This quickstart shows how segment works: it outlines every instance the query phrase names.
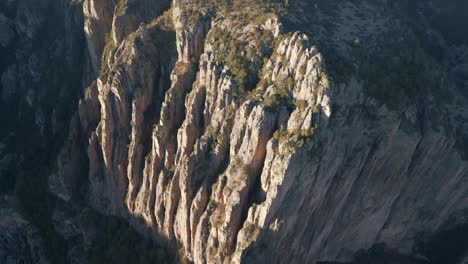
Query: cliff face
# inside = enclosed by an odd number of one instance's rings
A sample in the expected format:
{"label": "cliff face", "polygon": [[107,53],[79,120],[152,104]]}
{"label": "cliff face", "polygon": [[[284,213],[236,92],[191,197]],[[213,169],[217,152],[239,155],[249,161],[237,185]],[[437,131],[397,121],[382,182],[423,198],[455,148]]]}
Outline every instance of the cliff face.
{"label": "cliff face", "polygon": [[[448,40],[440,29],[426,23],[431,10],[425,9],[410,20],[404,10],[415,11],[400,3],[297,1],[237,1],[233,2],[195,1],[110,1],[86,0],[76,5],[82,7],[84,54],[79,78],[87,87],[80,101],[73,106],[76,111],[57,153],[56,166],[49,177],[49,189],[62,203],[75,205],[78,199],[104,214],[121,217],[146,236],[179,250],[181,260],[196,263],[317,263],[433,263],[462,263],[467,260],[468,164],[466,157],[468,113],[466,109],[466,60],[453,61],[455,54],[465,54],[466,43]],[[53,217],[58,223],[71,217],[78,227],[71,232],[55,226],[65,238],[80,234],[86,241],[89,225],[80,220],[83,213],[56,208]],[[3,30],[2,43],[9,43],[8,30]]]}
{"label": "cliff face", "polygon": [[[464,227],[467,199],[467,164],[462,158],[457,139],[440,119],[467,116],[459,111],[445,112],[459,103],[439,105],[430,101],[423,107],[410,103],[397,110],[371,97],[361,76],[355,75],[342,82],[333,83],[325,66],[325,60],[308,36],[303,33],[285,31],[278,15],[287,8],[281,4],[258,6],[252,3],[242,3],[229,7],[176,0],[169,11],[149,24],[142,24],[133,34],[112,25],[114,48],[103,63],[103,70],[82,105],[92,105],[95,110],[80,109],[82,123],[89,133],[90,182],[91,203],[103,212],[122,215],[137,226],[146,225],[158,236],[181,248],[188,260],[198,263],[241,262],[279,262],[284,258],[294,262],[335,261],[359,261],[359,252],[378,247],[376,259],[385,252],[420,261],[432,261],[426,241],[448,228]],[[337,11],[353,16],[356,6],[345,6]],[[390,28],[388,18],[379,18],[378,26]],[[455,93],[455,89],[448,84],[440,88]],[[385,34],[372,28],[370,34]],[[360,39],[351,39],[357,46]]]}

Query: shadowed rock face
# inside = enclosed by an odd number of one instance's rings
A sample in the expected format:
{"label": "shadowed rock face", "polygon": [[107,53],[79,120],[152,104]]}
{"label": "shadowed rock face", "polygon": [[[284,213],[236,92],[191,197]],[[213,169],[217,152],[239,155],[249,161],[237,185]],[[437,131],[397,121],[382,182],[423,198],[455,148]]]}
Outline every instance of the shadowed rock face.
{"label": "shadowed rock face", "polygon": [[0,260],[4,263],[18,263],[33,264],[37,263],[44,264],[50,263],[44,253],[43,244],[39,231],[20,214],[17,202],[13,197],[7,196],[2,196],[0,202]]}
{"label": "shadowed rock face", "polygon": [[[237,1],[233,2],[195,1],[108,1],[87,0],[70,3],[64,17],[68,18],[72,9],[80,19],[60,30],[67,34],[73,27],[82,44],[74,52],[85,55],[70,58],[79,69],[73,78],[79,81],[75,93],[85,95],[76,103],[77,96],[66,101],[70,108],[65,122],[47,121],[59,107],[42,114],[26,88],[16,92],[35,114],[36,126],[61,135],[52,154],[44,158],[51,167],[44,172],[47,191],[56,201],[50,210],[58,236],[70,241],[75,235],[81,238],[80,246],[63,249],[71,262],[79,252],[88,252],[93,247],[92,224],[84,223],[82,210],[91,207],[103,214],[121,217],[146,236],[173,249],[178,248],[181,260],[196,263],[346,263],[465,263],[468,251],[466,232],[468,203],[467,120],[466,97],[467,51],[461,31],[452,32],[447,28],[457,17],[440,26],[436,22],[447,16],[454,7],[437,2],[429,7],[384,1],[285,1]],[[18,31],[32,39],[47,11],[26,17],[31,20],[14,22],[11,10],[20,10],[21,2],[8,1],[0,21],[0,40],[2,55],[17,47]],[[10,186],[18,185],[11,176],[12,155],[22,155],[11,151],[11,141],[4,137],[0,173]],[[11,56],[2,63],[2,93],[9,97],[16,81]],[[41,132],[38,142],[49,142],[55,133]],[[75,222],[75,229],[63,228],[62,221]],[[35,80],[33,67],[25,80]],[[56,126],[69,128],[60,133]],[[26,64],[16,59],[16,67]],[[32,167],[41,167],[39,159]],[[51,65],[52,77],[57,67]]]}

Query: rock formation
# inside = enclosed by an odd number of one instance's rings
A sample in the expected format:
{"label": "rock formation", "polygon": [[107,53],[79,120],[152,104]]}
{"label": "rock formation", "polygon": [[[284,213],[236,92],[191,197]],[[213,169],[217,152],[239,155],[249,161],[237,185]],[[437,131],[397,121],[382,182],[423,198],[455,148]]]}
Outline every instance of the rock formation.
{"label": "rock formation", "polygon": [[[172,14],[148,26],[142,26],[119,45],[108,61],[105,72],[98,78],[97,85],[100,113],[100,120],[90,138],[89,152],[92,204],[107,213],[123,215],[130,221],[139,217],[160,236],[181,247],[188,260],[199,263],[241,262],[244,258],[260,261],[270,257],[274,262],[278,255],[296,262],[327,260],[351,260],[356,252],[380,244],[404,254],[412,255],[416,236],[421,232],[435,231],[466,208],[466,187],[467,166],[455,148],[455,141],[443,132],[427,128],[406,131],[405,126],[417,126],[418,118],[411,108],[399,114],[364,98],[362,85],[357,79],[335,88],[328,76],[323,57],[305,34],[284,32],[276,15],[266,13],[254,22],[237,21],[236,13],[229,15],[211,6],[194,11],[192,2],[173,2]],[[176,37],[161,43],[163,23],[173,23]],[[167,50],[174,40],[178,55]],[[431,216],[422,223],[420,210]],[[159,50],[163,50],[171,58],[162,58]],[[413,209],[404,205],[416,199]],[[433,195],[440,196],[440,204],[433,201]],[[458,186],[456,196],[449,186]]]}
{"label": "rock formation", "polygon": [[[82,7],[84,52],[79,79],[86,88],[82,97],[69,114],[71,121],[58,124],[68,128],[53,159],[54,168],[48,177],[49,190],[63,203],[74,205],[79,201],[103,214],[124,219],[143,235],[179,252],[180,260],[195,263],[317,263],[432,263],[461,263],[468,258],[468,211],[467,120],[465,82],[459,81],[468,72],[464,63],[457,64],[453,72],[445,63],[452,45],[441,36],[434,46],[447,52],[436,58],[422,42],[431,36],[420,36],[413,31],[425,21],[406,20],[399,1],[394,5],[382,1],[389,11],[370,1],[344,3],[333,2],[335,9],[320,1],[200,1],[188,0],[160,1],[130,0],[108,1],[86,0],[75,4]],[[79,227],[71,231],[54,226],[65,238],[77,234],[85,238],[91,228],[73,215],[82,213],[75,209],[65,215],[60,207],[53,212],[57,223],[72,217]],[[2,69],[2,95],[11,95],[18,65]],[[0,16],[0,44],[6,48],[12,40],[12,22]],[[35,24],[20,22],[15,30],[32,38]],[[52,126],[38,108],[35,121],[44,132]],[[35,97],[23,91],[30,106]],[[457,44],[459,53],[467,50],[465,44]],[[89,251],[89,244],[78,250]]]}

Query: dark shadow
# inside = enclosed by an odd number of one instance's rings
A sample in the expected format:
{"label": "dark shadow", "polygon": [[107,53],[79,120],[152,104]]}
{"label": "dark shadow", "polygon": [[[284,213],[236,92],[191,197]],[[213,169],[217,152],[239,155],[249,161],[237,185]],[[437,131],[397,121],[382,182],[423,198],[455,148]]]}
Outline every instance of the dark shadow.
{"label": "dark shadow", "polygon": [[447,223],[447,228],[437,232],[426,241],[418,245],[419,249],[423,255],[427,256],[431,264],[456,264],[461,262],[468,252],[468,223],[458,224],[453,224]]}

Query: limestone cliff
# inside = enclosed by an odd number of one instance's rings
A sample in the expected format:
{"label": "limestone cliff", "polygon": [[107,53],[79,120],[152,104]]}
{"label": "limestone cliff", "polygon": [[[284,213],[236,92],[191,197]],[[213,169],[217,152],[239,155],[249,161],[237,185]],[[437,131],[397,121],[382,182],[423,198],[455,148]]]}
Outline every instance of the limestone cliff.
{"label": "limestone cliff", "polygon": [[[132,34],[112,28],[113,35],[128,35],[124,38],[114,38],[115,47],[104,64],[90,97],[82,104],[94,104],[95,111],[100,111],[96,128],[90,127],[88,116],[83,112],[81,120],[90,135],[88,148],[91,203],[102,211],[123,216],[136,226],[147,225],[156,237],[165,239],[183,250],[184,257],[196,263],[247,262],[280,262],[279,257],[297,262],[332,261],[353,261],[356,252],[381,244],[387,250],[411,257],[421,255],[416,244],[432,236],[452,220],[462,225],[467,202],[467,165],[456,146],[457,141],[440,123],[427,121],[412,104],[395,111],[366,95],[365,84],[356,75],[346,82],[334,84],[326,67],[326,60],[306,33],[284,31],[280,14],[287,8],[279,3],[261,5],[245,2],[226,6],[188,1],[174,1],[169,11],[151,23],[144,23]],[[429,103],[426,108],[436,116],[445,111]]]}
{"label": "limestone cliff", "polygon": [[[466,148],[468,144],[467,80],[468,72],[465,39],[450,37],[430,19],[437,19],[429,7],[407,6],[403,2],[371,1],[209,1],[86,0],[73,3],[82,8],[83,57],[79,79],[86,87],[79,102],[69,101],[73,107],[69,122],[59,123],[68,128],[52,158],[54,167],[48,178],[48,190],[60,201],[53,211],[54,229],[68,241],[79,236],[83,244],[68,250],[68,259],[86,263],[86,258],[76,260],[77,252],[92,252],[92,244],[86,241],[93,228],[83,220],[87,205],[105,215],[121,217],[144,236],[179,252],[180,262],[204,263],[465,263],[468,258],[468,165]],[[0,17],[1,45],[9,48],[11,23]],[[12,69],[4,70],[2,93],[8,96]],[[61,225],[63,221],[74,223],[72,229]]]}

